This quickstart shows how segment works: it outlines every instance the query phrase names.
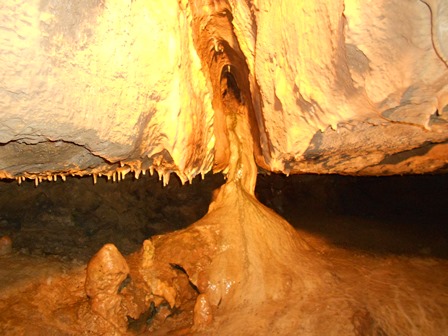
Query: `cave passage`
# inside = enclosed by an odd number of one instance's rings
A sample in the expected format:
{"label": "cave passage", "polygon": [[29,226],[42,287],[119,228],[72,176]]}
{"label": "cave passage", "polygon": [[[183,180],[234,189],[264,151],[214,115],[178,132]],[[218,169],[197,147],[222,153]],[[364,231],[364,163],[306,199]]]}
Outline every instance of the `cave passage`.
{"label": "cave passage", "polygon": [[[70,260],[87,261],[104,243],[113,242],[125,255],[136,251],[147,237],[184,228],[202,217],[207,211],[214,190],[225,182],[221,174],[208,174],[203,181],[199,177],[190,185],[182,186],[175,177],[164,189],[157,176],[141,178],[137,180],[128,178],[117,184],[99,178],[97,184],[93,186],[91,178],[70,178],[65,182],[44,183],[35,189],[33,181],[24,181],[20,187],[15,183],[0,182],[0,235],[12,237],[14,250],[26,254],[42,256],[55,256]],[[447,175],[376,177],[355,177],[332,175],[310,175],[288,176],[271,174],[258,176],[255,193],[260,201],[282,215],[296,228],[325,239],[338,246],[381,255],[385,254],[424,255],[448,259],[448,228],[445,223],[448,211],[444,204],[447,197]],[[374,236],[368,235],[371,230],[377,232]]]}
{"label": "cave passage", "polygon": [[[223,184],[222,176],[209,174],[204,181],[195,178],[192,185],[183,186],[174,178],[165,189],[157,177],[145,177],[138,180],[126,179],[118,184],[99,179],[95,187],[89,178],[71,178],[64,182],[43,183],[36,189],[32,181],[24,181],[20,187],[14,183],[0,182],[1,234],[11,236],[13,244],[13,252],[0,257],[2,286],[0,292],[3,301],[0,307],[0,329],[4,335],[19,329],[34,332],[51,329],[60,333],[64,330],[41,318],[47,310],[67,309],[60,300],[73,301],[59,290],[69,285],[67,278],[58,274],[80,267],[105,243],[114,243],[125,255],[138,251],[143,241],[149,236],[171,232],[184,228],[205,214],[214,189]],[[396,285],[413,291],[414,303],[407,303],[406,312],[419,300],[425,300],[428,305],[434,305],[432,297],[418,280],[431,283],[444,276],[446,262],[440,262],[448,259],[448,232],[445,222],[448,214],[444,203],[447,198],[447,176],[359,177],[310,175],[290,176],[272,174],[258,176],[255,193],[260,200],[286,218],[300,233],[308,243],[338,265],[333,271],[358,283],[361,278],[346,268],[362,270],[373,281],[382,281],[389,286],[378,288],[376,282],[360,286],[364,295],[396,295],[391,291]],[[151,327],[155,330],[174,330],[181,325],[188,326],[192,321],[181,311],[174,313],[163,303],[159,308],[146,311],[147,321],[129,320],[129,330],[131,334]],[[361,308],[353,318],[364,326],[375,320],[371,309]],[[76,270],[71,279],[83,284],[82,272]],[[47,306],[36,309],[36,299],[44,302]],[[60,301],[52,301],[48,291],[52,291]],[[385,296],[382,305],[390,308],[391,304]],[[27,284],[34,284],[32,292],[24,289]],[[12,299],[21,302],[15,306],[8,305]],[[350,291],[350,286],[339,283],[342,289]],[[435,284],[431,291],[437,293],[438,288]],[[396,276],[393,280],[383,274]],[[410,283],[407,277],[417,280]]]}

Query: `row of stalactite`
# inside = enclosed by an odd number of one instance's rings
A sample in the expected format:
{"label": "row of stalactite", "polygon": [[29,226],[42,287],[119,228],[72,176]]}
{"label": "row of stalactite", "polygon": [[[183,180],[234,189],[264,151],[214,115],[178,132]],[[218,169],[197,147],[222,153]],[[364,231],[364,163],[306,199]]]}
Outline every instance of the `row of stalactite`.
{"label": "row of stalactite", "polygon": [[[152,177],[156,171],[160,180],[163,184],[164,187],[169,184],[171,174],[173,171],[165,169],[157,169],[152,166],[147,169],[135,169],[129,165],[125,165],[114,170],[104,173],[92,173],[87,175],[93,177],[93,183],[96,184],[99,178],[106,177],[108,181],[119,182],[125,179],[126,175],[133,173],[135,179],[138,180],[143,175],[144,177],[148,171]],[[27,180],[33,180],[36,187],[44,181],[56,182],[60,179],[65,182],[68,176],[84,176],[74,173],[57,173],[53,174],[41,175],[32,174],[15,177],[16,181],[20,185]],[[180,180],[183,186],[187,181],[192,184],[192,177],[178,172],[174,172],[179,176]],[[202,171],[200,174],[203,180],[205,175]]]}

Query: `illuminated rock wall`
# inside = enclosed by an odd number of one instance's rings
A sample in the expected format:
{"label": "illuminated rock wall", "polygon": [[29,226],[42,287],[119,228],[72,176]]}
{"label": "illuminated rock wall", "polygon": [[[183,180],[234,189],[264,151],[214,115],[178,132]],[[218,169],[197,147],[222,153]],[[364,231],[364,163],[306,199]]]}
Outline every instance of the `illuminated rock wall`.
{"label": "illuminated rock wall", "polygon": [[[371,1],[350,0],[290,1],[191,1],[183,0],[145,1],[84,0],[76,1],[25,1],[13,0],[1,6],[0,65],[0,178],[17,178],[52,179],[69,174],[104,174],[113,179],[123,178],[129,172],[139,173],[154,168],[167,178],[170,172],[177,172],[184,181],[215,168],[220,171],[226,164],[215,162],[222,127],[212,98],[221,92],[212,76],[213,65],[224,53],[235,66],[234,72],[246,75],[250,93],[244,96],[254,112],[255,146],[258,151],[257,163],[265,169],[290,173],[308,172],[365,175],[378,175],[448,171],[448,80],[447,43],[448,7],[443,0]],[[231,54],[236,50],[245,57],[236,60]],[[223,16],[231,26],[221,25]]]}
{"label": "illuminated rock wall", "polygon": [[[304,172],[362,174],[382,174],[431,171],[446,166],[448,155],[446,146],[432,144],[447,141],[448,71],[446,57],[437,52],[433,45],[446,45],[448,41],[441,33],[448,24],[446,2],[428,1],[433,11],[422,1],[304,1],[292,3],[288,1],[258,1],[253,9],[256,26],[253,34],[246,34],[248,22],[238,15],[235,25],[241,39],[252,37],[252,43],[241,43],[252,67],[251,72],[259,87],[261,98],[261,124],[266,137],[264,144],[266,160],[271,169],[289,172]],[[390,162],[398,163],[409,157],[423,155],[406,151],[426,146],[421,152],[435,151],[440,154],[426,156],[425,164],[414,165],[410,168],[390,166]],[[431,27],[438,27],[439,34],[431,34]],[[240,2],[234,1],[237,10]]]}
{"label": "illuminated rock wall", "polygon": [[0,121],[1,165],[3,176],[66,173],[113,172],[121,163],[130,163],[124,170],[146,168],[161,164],[169,169],[173,166],[189,176],[211,169],[213,158],[213,137],[212,130],[213,116],[207,84],[192,42],[188,10],[179,7],[178,1],[82,1],[11,1],[1,7],[2,28],[0,109],[2,113]]}

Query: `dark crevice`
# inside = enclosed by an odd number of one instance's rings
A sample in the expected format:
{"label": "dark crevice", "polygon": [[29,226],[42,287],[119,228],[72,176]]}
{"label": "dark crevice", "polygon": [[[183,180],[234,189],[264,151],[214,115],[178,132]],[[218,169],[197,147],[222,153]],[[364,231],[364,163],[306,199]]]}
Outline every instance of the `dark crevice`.
{"label": "dark crevice", "polygon": [[180,265],[172,263],[170,263],[170,266],[175,270],[179,271],[187,276],[188,280],[188,281],[190,285],[196,293],[200,294],[199,290],[195,284],[191,282],[190,278],[188,274],[184,268]]}
{"label": "dark crevice", "polygon": [[128,286],[131,281],[131,279],[129,275],[123,280],[123,281],[120,285],[118,289],[118,293],[122,293],[121,292],[124,288]]}
{"label": "dark crevice", "polygon": [[395,164],[397,164],[406,160],[412,157],[420,156],[424,156],[425,155],[432,149],[435,144],[426,142],[428,143],[423,143],[420,147],[388,155],[380,162],[376,165]]}
{"label": "dark crevice", "polygon": [[263,153],[262,147],[266,147],[265,140],[265,136],[260,127],[264,121],[261,114],[259,101],[252,98],[251,84],[255,86],[256,91],[256,83],[250,82],[250,70],[244,54],[238,43],[238,38],[235,33],[231,5],[226,1],[214,2],[214,6],[210,6],[211,11],[207,12],[200,11],[197,2],[189,0],[193,18],[192,23],[194,43],[202,62],[204,74],[208,78],[213,89],[213,98],[212,102],[215,113],[214,119],[215,145],[215,157],[213,171],[218,172],[223,170],[227,167],[229,159],[226,118],[227,113],[234,113],[245,114],[250,125],[254,146],[254,153],[257,164],[261,167],[268,169]]}
{"label": "dark crevice", "polygon": [[223,68],[223,71],[221,77],[221,85],[225,87],[224,88],[222,94],[222,98],[225,99],[230,95],[234,97],[239,103],[242,103],[242,97],[240,89],[238,85],[237,81],[231,71],[231,67],[232,66],[228,65]]}
{"label": "dark crevice", "polygon": [[127,316],[128,326],[128,330],[133,332],[136,333],[140,334],[144,332],[147,325],[151,325],[155,318],[158,312],[158,310],[153,301],[150,304],[149,308],[137,319],[135,319],[129,316]]}

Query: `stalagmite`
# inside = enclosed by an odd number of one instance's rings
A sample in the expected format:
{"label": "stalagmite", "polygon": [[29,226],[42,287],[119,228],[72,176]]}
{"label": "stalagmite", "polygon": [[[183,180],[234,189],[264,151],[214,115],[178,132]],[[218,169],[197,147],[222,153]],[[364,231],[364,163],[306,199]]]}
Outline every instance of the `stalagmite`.
{"label": "stalagmite", "polygon": [[[324,263],[310,255],[308,246],[288,223],[256,200],[254,193],[257,171],[252,152],[252,137],[247,120],[247,111],[242,104],[237,111],[227,111],[226,119],[229,132],[229,141],[231,150],[229,171],[226,184],[220,189],[206,216],[188,229],[152,239],[155,249],[154,258],[166,265],[180,265],[199,292],[194,311],[194,332],[208,334],[207,330],[220,330],[219,334],[234,334],[238,332],[222,322],[223,316],[232,316],[234,327],[240,325],[243,320],[250,318],[253,325],[271,318],[277,309],[276,303],[294,301],[312,294],[321,284],[322,278],[320,274],[325,273]],[[260,313],[260,321],[249,313],[255,311]],[[157,273],[157,267],[149,267],[146,272]]]}
{"label": "stalagmite", "polygon": [[90,299],[92,311],[100,316],[122,333],[126,331],[127,327],[127,321],[122,304],[123,298],[119,293],[119,289],[129,272],[129,268],[124,258],[113,244],[106,244],[90,261],[87,267],[87,275],[85,285],[86,293]]}
{"label": "stalagmite", "polygon": [[[300,306],[307,296],[317,296],[317,289],[322,290],[322,274],[326,273],[324,263],[313,255],[308,246],[286,221],[257,201],[254,195],[257,172],[253,154],[253,140],[249,122],[248,107],[243,103],[238,94],[230,89],[223,103],[223,110],[230,148],[229,165],[226,184],[220,188],[213,201],[206,216],[188,228],[162,236],[157,236],[146,242],[138,257],[139,273],[158,306],[165,300],[173,310],[175,306],[182,310],[182,298],[189,289],[175,284],[174,278],[185,275],[197,291],[192,332],[208,335],[211,330],[223,335],[238,334],[237,328],[249,319],[251,326],[244,331],[254,335],[258,326],[274,318],[280,308],[278,304]],[[289,333],[295,330],[272,322],[272,330]],[[185,272],[174,276],[173,265]],[[224,315],[233,319],[231,326],[225,323]],[[166,181],[167,173],[158,171],[159,177]],[[132,282],[139,282],[135,276]],[[294,321],[301,320],[295,316]],[[124,271],[120,281],[124,279]],[[281,311],[286,315],[291,313]]]}
{"label": "stalagmite", "polygon": [[[192,288],[176,285],[176,278],[186,276],[197,292],[192,332],[208,334],[208,330],[219,330],[222,335],[236,334],[238,326],[250,318],[252,330],[247,331],[253,335],[258,325],[270,320],[278,313],[278,304],[300,306],[307,296],[317,296],[317,289],[322,290],[322,274],[326,273],[325,263],[315,256],[308,246],[286,221],[260,203],[254,196],[254,192],[258,170],[254,157],[253,125],[250,121],[251,109],[244,88],[247,84],[238,83],[233,71],[226,59],[221,67],[214,70],[225,94],[218,96],[223,122],[220,126],[225,128],[229,147],[226,184],[220,188],[211,204],[207,215],[187,229],[155,237],[145,243],[143,249],[137,256],[141,261],[132,263],[140,268],[130,283],[137,283],[140,275],[156,305],[160,305],[163,301],[168,302],[171,309],[184,307],[181,298]],[[157,169],[159,180],[163,180],[164,185],[168,183],[169,171]],[[273,323],[272,329],[288,333],[294,330],[277,326]],[[234,322],[226,326],[223,316],[231,316]],[[184,271],[175,273],[173,264]],[[128,297],[138,295],[128,289]],[[126,272],[121,272],[120,282],[124,279]],[[126,316],[127,312],[122,310],[121,315]],[[300,312],[300,308],[291,314]],[[257,311],[258,317],[252,315]],[[289,312],[282,311],[286,316]]]}

